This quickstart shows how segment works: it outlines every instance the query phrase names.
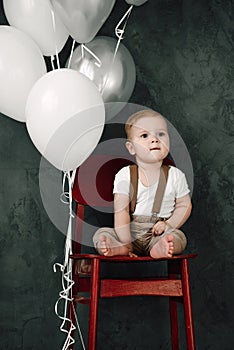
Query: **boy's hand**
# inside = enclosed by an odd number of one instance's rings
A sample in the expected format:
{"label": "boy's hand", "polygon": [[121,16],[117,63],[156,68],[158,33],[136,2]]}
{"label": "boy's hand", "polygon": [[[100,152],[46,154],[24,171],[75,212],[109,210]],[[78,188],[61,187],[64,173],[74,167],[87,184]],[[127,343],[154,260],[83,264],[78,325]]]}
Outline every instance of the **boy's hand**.
{"label": "boy's hand", "polygon": [[152,235],[154,236],[161,235],[162,233],[166,231],[167,225],[166,221],[159,221],[153,226],[152,231]]}

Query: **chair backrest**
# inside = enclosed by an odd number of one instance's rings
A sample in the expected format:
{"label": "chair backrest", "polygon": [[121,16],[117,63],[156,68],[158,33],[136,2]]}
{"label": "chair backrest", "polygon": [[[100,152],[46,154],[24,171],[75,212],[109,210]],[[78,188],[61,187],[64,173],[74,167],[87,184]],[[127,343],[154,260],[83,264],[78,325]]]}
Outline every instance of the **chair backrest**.
{"label": "chair backrest", "polygon": [[73,199],[79,204],[83,205],[102,206],[104,207],[112,205],[113,199],[113,193],[112,195],[113,187],[114,177],[117,172],[123,167],[134,163],[128,159],[126,159],[110,156],[99,155],[95,155],[88,158],[77,170],[75,179],[73,187]]}
{"label": "chair backrest", "polygon": [[[95,155],[89,157],[77,170],[77,171],[73,187],[73,199],[79,204],[83,205],[100,206],[107,207],[113,205],[113,184],[115,175],[122,167],[133,164],[135,163],[132,160],[111,155]],[[163,163],[167,165],[174,165],[173,161],[168,158],[166,158]]]}

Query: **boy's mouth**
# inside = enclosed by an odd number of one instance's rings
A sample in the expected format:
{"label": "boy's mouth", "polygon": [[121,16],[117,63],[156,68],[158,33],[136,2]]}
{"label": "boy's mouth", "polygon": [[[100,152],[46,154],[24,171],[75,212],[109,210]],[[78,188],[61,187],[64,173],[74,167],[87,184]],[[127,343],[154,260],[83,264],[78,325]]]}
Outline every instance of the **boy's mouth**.
{"label": "boy's mouth", "polygon": [[160,150],[160,148],[158,147],[153,147],[155,148],[151,148],[150,151],[155,150]]}

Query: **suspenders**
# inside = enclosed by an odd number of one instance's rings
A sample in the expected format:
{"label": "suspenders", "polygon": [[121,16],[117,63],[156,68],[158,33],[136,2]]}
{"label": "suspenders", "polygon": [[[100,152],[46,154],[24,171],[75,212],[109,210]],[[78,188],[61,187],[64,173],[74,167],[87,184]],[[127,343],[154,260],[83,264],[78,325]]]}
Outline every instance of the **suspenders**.
{"label": "suspenders", "polygon": [[[160,170],[160,174],[158,186],[155,195],[152,211],[152,216],[156,218],[157,218],[158,214],[160,211],[162,201],[166,186],[168,176],[169,168],[171,168],[167,165],[162,165]],[[138,169],[137,165],[133,164],[135,165],[130,165],[130,195],[131,201],[129,205],[129,209],[131,215],[135,210],[137,196],[138,180]]]}

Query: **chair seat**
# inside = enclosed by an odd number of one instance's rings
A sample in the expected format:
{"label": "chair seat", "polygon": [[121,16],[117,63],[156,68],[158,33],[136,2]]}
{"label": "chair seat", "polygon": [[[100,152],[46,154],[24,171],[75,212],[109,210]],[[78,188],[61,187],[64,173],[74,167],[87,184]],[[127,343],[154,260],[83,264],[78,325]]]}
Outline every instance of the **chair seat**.
{"label": "chair seat", "polygon": [[131,257],[127,256],[115,256],[107,257],[102,255],[94,254],[74,254],[70,255],[70,258],[75,260],[86,259],[98,259],[103,261],[116,262],[127,262],[146,261],[155,261],[153,262],[159,261],[178,260],[185,259],[194,258],[198,255],[196,254],[190,254],[174,255],[173,257],[169,258],[165,258],[155,259],[148,256]]}

